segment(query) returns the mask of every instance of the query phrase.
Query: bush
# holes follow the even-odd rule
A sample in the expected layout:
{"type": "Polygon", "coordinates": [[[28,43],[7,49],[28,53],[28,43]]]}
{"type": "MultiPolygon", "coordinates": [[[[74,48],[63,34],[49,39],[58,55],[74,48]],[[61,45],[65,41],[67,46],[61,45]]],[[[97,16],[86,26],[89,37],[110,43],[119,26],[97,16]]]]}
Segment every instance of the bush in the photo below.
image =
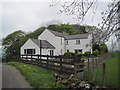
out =
{"type": "Polygon", "coordinates": [[[94,52],[93,50],[93,55],[98,56],[99,56],[99,52],[100,51],[96,50],[94,52]]]}
{"type": "Polygon", "coordinates": [[[91,55],[91,51],[87,51],[83,54],[86,56],[90,56],[91,55]]]}
{"type": "Polygon", "coordinates": [[[82,55],[82,52],[77,52],[77,55],[82,55]]]}
{"type": "Polygon", "coordinates": [[[65,55],[63,56],[71,56],[75,55],[75,54],[71,52],[67,52],[63,54],[65,55]]]}
{"type": "Polygon", "coordinates": [[[108,52],[108,48],[107,48],[106,44],[102,44],[98,47],[100,47],[100,54],[103,54],[108,52]]]}
{"type": "Polygon", "coordinates": [[[99,52],[100,49],[99,44],[93,44],[92,49],[93,47],[93,51],[98,50],[99,52]]]}

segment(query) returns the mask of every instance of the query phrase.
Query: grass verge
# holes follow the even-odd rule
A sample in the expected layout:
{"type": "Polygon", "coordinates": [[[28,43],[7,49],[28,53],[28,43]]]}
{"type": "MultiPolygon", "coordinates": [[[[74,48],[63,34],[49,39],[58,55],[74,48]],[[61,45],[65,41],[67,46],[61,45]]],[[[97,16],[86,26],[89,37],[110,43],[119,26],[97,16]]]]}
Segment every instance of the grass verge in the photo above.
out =
{"type": "Polygon", "coordinates": [[[32,87],[37,89],[42,88],[65,88],[67,87],[63,85],[56,82],[55,83],[55,78],[54,74],[50,71],[36,66],[31,65],[18,62],[8,62],[8,64],[16,67],[25,78],[31,85],[32,87]]]}
{"type": "Polygon", "coordinates": [[[120,88],[120,79],[119,74],[120,74],[118,65],[119,61],[119,58],[118,57],[120,56],[120,52],[116,52],[112,53],[110,58],[109,58],[105,61],[106,65],[106,68],[105,73],[106,71],[105,76],[105,81],[102,80],[103,71],[102,66],[98,67],[95,71],[90,73],[87,77],[88,78],[84,78],[88,80],[89,80],[97,85],[103,86],[107,86],[113,88],[120,88]]]}

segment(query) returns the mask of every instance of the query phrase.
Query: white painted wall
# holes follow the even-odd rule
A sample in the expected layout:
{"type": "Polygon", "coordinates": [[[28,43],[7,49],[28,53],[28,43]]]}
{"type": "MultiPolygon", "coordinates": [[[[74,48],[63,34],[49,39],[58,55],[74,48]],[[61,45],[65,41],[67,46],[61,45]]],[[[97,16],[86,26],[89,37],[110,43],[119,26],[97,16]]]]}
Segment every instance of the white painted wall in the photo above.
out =
{"type": "MultiPolygon", "coordinates": [[[[25,44],[21,47],[21,54],[24,54],[24,49],[35,49],[35,54],[40,54],[40,50],[40,48],[30,39],[28,40],[27,40],[25,44]]],[[[48,51],[53,50],[55,49],[50,49],[42,48],[42,53],[41,54],[44,55],[50,55],[50,52],[48,51]]]]}
{"type": "Polygon", "coordinates": [[[40,53],[40,50],[38,46],[30,39],[28,39],[25,44],[21,47],[21,54],[24,54],[24,49],[35,49],[37,55],[38,54],[40,53]]]}
{"type": "Polygon", "coordinates": [[[64,39],[65,38],[56,36],[48,30],[47,29],[37,38],[40,40],[46,40],[55,47],[54,53],[56,54],[54,55],[61,55],[61,51],[62,49],[62,54],[66,53],[65,52],[65,46],[64,39]],[[62,46],[61,43],[61,38],[62,40],[62,46]]]}
{"type": "MultiPolygon", "coordinates": [[[[44,49],[46,48],[42,49],[42,55],[50,55],[50,50],[56,51],[53,49],[44,49]]],[[[54,53],[55,55],[55,52],[54,53]]]]}
{"type": "MultiPolygon", "coordinates": [[[[56,48],[54,49],[42,49],[42,55],[50,55],[50,50],[54,50],[54,55],[59,55],[63,54],[69,50],[70,52],[74,52],[76,48],[77,49],[82,49],[82,53],[86,52],[87,51],[92,51],[92,45],[90,45],[90,44],[92,40],[92,36],[90,34],[87,39],[80,39],[80,44],[78,45],[76,45],[76,40],[68,40],[68,45],[65,45],[66,41],[65,38],[56,36],[48,30],[47,29],[40,35],[39,35],[38,39],[41,40],[46,40],[56,48]],[[62,39],[62,43],[61,45],[61,41],[62,39]],[[85,46],[88,45],[88,47],[85,46]]],[[[34,49],[36,50],[36,54],[39,54],[40,53],[40,49],[33,41],[29,39],[21,48],[21,54],[24,54],[24,49],[34,49]]]]}
{"type": "Polygon", "coordinates": [[[79,39],[77,40],[80,40],[80,44],[76,44],[76,41],[77,39],[72,40],[68,40],[68,45],[66,45],[66,51],[69,50],[71,52],[75,52],[75,49],[82,49],[82,53],[86,52],[87,51],[91,51],[92,47],[91,47],[90,43],[92,39],[93,38],[89,35],[87,39],[79,39]],[[89,47],[86,47],[87,46],[89,47]]]}

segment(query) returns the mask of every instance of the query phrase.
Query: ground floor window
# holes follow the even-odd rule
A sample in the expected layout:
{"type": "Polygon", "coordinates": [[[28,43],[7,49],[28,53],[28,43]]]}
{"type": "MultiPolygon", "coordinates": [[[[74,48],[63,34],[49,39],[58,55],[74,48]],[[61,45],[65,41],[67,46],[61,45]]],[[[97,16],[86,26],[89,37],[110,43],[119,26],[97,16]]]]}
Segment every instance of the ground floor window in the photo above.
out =
{"type": "Polygon", "coordinates": [[[61,50],[61,56],[62,54],[62,48],[61,50]]]}
{"type": "Polygon", "coordinates": [[[66,51],[69,52],[69,50],[66,51]]]}
{"type": "Polygon", "coordinates": [[[53,56],[54,54],[54,50],[50,50],[50,56],[53,56]]]}
{"type": "Polygon", "coordinates": [[[75,49],[75,53],[82,52],[82,49],[75,49]]]}
{"type": "Polygon", "coordinates": [[[24,49],[24,54],[35,54],[35,49],[24,49]]]}

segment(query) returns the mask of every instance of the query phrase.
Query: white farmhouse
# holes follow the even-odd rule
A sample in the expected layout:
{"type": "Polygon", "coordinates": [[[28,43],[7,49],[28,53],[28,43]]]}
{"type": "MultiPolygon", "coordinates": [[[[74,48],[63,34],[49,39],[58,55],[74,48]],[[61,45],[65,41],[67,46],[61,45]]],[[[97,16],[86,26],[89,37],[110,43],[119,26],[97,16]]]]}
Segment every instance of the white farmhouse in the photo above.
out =
{"type": "Polygon", "coordinates": [[[21,54],[34,54],[49,55],[62,55],[66,52],[72,52],[74,53],[81,52],[83,53],[87,51],[91,51],[92,53],[92,44],[91,46],[92,37],[91,35],[87,33],[88,34],[82,34],[72,35],[68,35],[64,34],[54,31],[46,29],[46,30],[43,31],[39,37],[38,35],[38,39],[30,39],[27,41],[26,42],[21,48],[21,54]]]}

